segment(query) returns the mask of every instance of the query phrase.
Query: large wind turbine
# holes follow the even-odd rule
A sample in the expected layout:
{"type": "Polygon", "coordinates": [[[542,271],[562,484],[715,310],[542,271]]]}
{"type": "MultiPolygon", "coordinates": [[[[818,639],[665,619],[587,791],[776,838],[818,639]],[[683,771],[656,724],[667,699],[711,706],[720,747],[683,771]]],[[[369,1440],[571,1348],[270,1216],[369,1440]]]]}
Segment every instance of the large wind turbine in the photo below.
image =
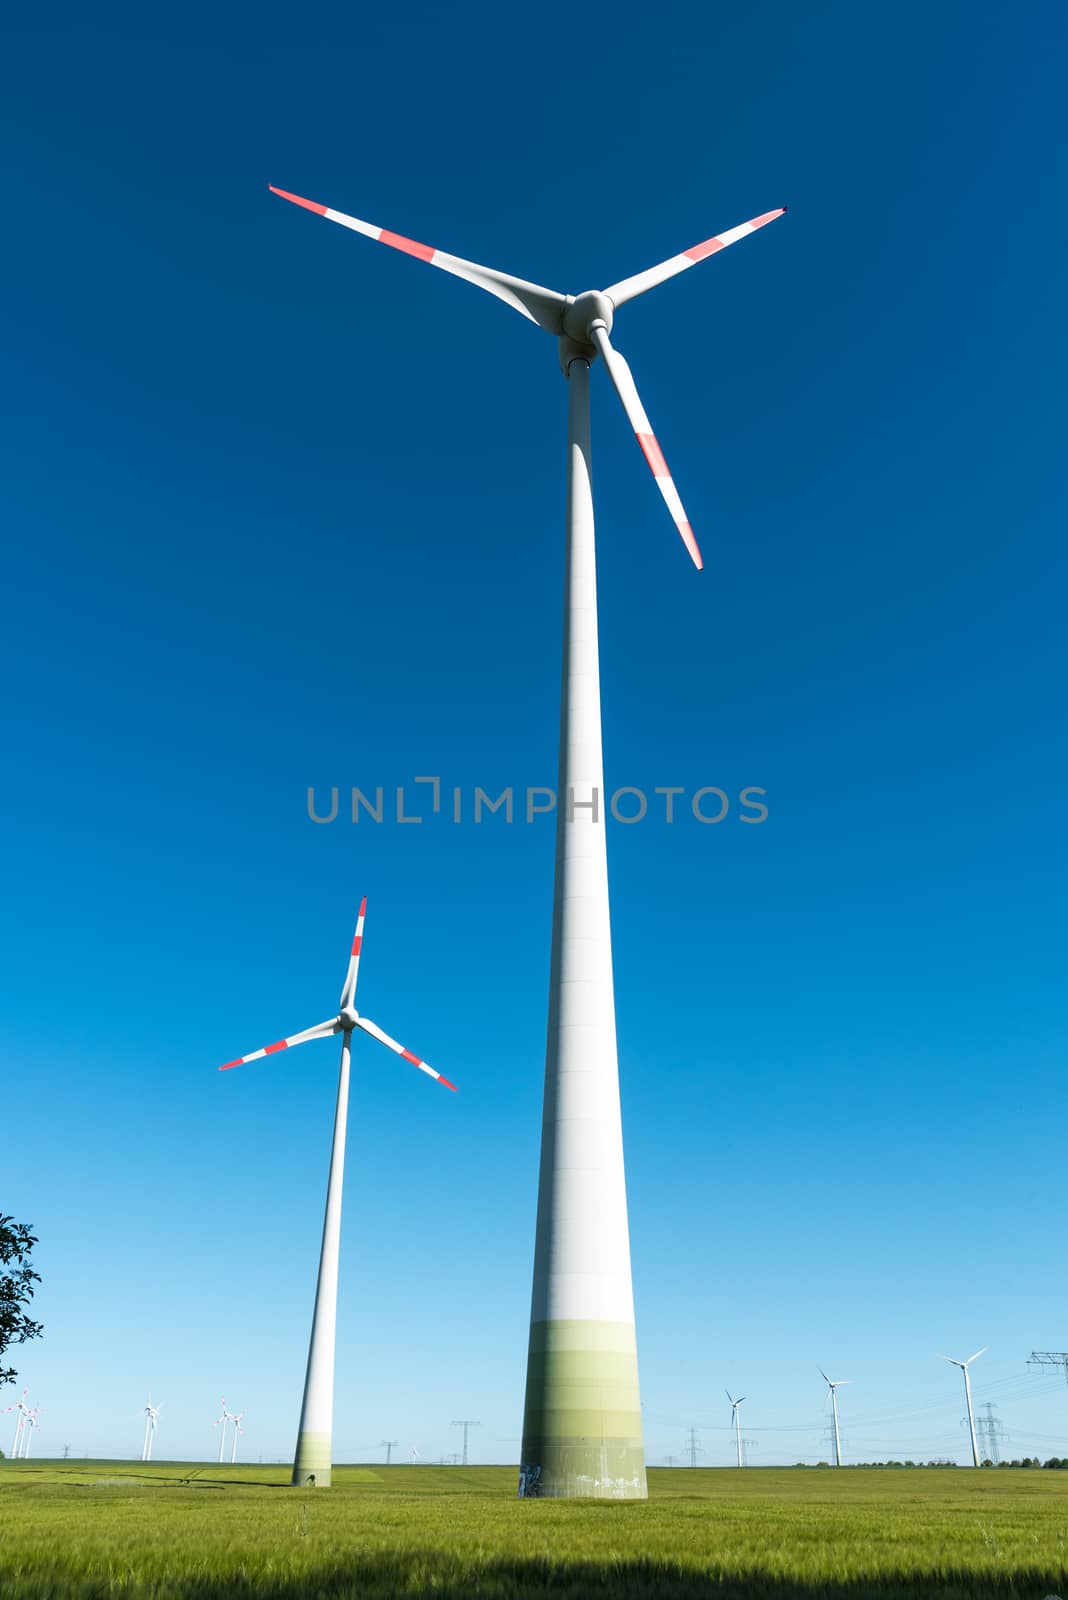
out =
{"type": "Polygon", "coordinates": [[[223,1065],[225,1071],[302,1043],[340,1033],[342,1037],[341,1061],[318,1276],[300,1422],[291,1483],[296,1486],[330,1486],[335,1340],[340,1230],[352,1032],[357,1029],[370,1035],[428,1075],[454,1091],[456,1086],[358,1012],[354,1004],[366,908],[366,897],[361,902],[348,967],[341,994],[339,1013],[333,1018],[223,1065]]]}
{"type": "Polygon", "coordinates": [[[849,1384],[854,1380],[830,1380],[822,1369],[818,1369],[828,1385],[828,1393],[832,1406],[835,1444],[836,1467],[842,1466],[840,1437],[836,1395],[837,1387],[849,1384]]]}
{"type": "Polygon", "coordinates": [[[742,1396],[735,1400],[730,1396],[729,1391],[724,1391],[732,1408],[732,1422],[736,1431],[737,1464],[740,1469],[744,1464],[742,1442],[740,1431],[740,1419],[739,1415],[740,1407],[746,1397],[742,1396]]]}
{"type": "Polygon", "coordinates": [[[558,340],[560,361],[569,386],[566,578],[554,906],[540,1178],[520,1481],[520,1495],[643,1498],[647,1495],[638,1378],[618,1080],[605,833],[589,404],[589,368],[600,355],[681,538],[698,569],[702,564],[699,547],[625,361],[609,340],[617,308],[782,215],[771,210],[606,289],[569,296],[452,255],[272,186],[272,192],[298,206],[462,278],[494,295],[558,340]]]}
{"type": "Polygon", "coordinates": [[[964,1361],[957,1360],[944,1355],[937,1357],[959,1367],[963,1375],[974,1467],[980,1467],[980,1460],[974,1418],[969,1369],[970,1365],[990,1347],[983,1347],[964,1361]]]}

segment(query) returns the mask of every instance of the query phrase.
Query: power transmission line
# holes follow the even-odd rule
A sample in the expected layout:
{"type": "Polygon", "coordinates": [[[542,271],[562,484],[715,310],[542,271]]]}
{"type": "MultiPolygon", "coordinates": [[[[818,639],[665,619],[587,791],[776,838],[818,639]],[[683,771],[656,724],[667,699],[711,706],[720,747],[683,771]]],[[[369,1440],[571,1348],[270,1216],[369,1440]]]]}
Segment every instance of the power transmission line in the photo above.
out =
{"type": "Polygon", "coordinates": [[[462,1464],[466,1467],[468,1464],[468,1432],[470,1428],[480,1426],[480,1421],[469,1419],[460,1419],[452,1421],[451,1426],[458,1426],[463,1428],[463,1441],[462,1464]]]}
{"type": "Polygon", "coordinates": [[[690,1458],[690,1464],[691,1468],[697,1468],[697,1456],[704,1453],[703,1448],[697,1443],[697,1431],[695,1427],[691,1426],[688,1433],[689,1442],[688,1447],[690,1458]]]}
{"type": "Polygon", "coordinates": [[[1066,1382],[1068,1382],[1068,1352],[1045,1352],[1033,1351],[1028,1361],[1027,1365],[1044,1366],[1053,1366],[1063,1368],[1066,1382]]]}

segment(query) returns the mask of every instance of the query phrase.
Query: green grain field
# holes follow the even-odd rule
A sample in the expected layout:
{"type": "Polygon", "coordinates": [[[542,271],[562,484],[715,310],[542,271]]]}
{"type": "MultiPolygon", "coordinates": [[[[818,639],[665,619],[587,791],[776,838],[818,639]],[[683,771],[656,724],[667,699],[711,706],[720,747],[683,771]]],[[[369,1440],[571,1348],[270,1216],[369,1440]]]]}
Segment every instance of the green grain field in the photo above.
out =
{"type": "Polygon", "coordinates": [[[680,1599],[813,1600],[817,1597],[983,1597],[1068,1595],[1068,1474],[1038,1470],[651,1470],[648,1503],[518,1502],[514,1468],[341,1467],[329,1491],[293,1491],[283,1468],[101,1462],[19,1463],[0,1461],[0,1596],[7,1600],[263,1597],[268,1600],[410,1597],[670,1597],[680,1599]]]}

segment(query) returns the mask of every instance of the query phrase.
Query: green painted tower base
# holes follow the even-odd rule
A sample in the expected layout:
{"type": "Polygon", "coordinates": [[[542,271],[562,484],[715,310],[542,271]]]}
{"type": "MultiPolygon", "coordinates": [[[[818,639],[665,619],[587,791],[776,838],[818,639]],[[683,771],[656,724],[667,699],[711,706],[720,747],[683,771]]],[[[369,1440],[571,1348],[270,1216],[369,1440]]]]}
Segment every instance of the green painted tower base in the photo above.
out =
{"type": "Polygon", "coordinates": [[[291,1482],[292,1486],[305,1487],[329,1487],[331,1483],[331,1437],[329,1433],[318,1433],[302,1432],[298,1438],[296,1455],[291,1482]]]}
{"type": "Polygon", "coordinates": [[[519,1492],[521,1497],[643,1499],[647,1496],[635,1333],[632,1323],[578,1320],[537,1321],[531,1326],[519,1492]]]}

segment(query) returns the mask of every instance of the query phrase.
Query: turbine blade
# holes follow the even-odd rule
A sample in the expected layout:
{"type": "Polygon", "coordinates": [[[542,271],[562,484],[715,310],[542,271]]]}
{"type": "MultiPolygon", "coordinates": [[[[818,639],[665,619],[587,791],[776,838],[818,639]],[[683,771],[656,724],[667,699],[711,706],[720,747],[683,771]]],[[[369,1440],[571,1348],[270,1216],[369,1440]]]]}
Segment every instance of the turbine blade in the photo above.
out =
{"type": "Polygon", "coordinates": [[[817,1368],[820,1374],[829,1385],[830,1381],[823,1369],[817,1368]]]}
{"type": "Polygon", "coordinates": [[[604,291],[616,307],[638,296],[752,233],[784,214],[786,206],[765,213],[723,233],[706,240],[655,266],[618,282],[604,291]]]}
{"type": "Polygon", "coordinates": [[[954,1358],[953,1358],[940,1354],[938,1354],[936,1358],[944,1360],[951,1364],[954,1364],[960,1366],[964,1364],[954,1358]]]}
{"type": "Polygon", "coordinates": [[[422,1060],[404,1047],[367,1018],[360,1016],[356,1024],[363,1030],[427,1074],[455,1092],[457,1087],[422,1060]]]}
{"type": "Polygon", "coordinates": [[[296,205],[462,278],[489,292],[547,331],[559,335],[563,330],[563,315],[567,302],[564,296],[543,287],[436,249],[276,187],[269,184],[270,192],[296,205]]]}
{"type": "Polygon", "coordinates": [[[363,897],[360,905],[348,968],[341,995],[340,1004],[342,1010],[352,1005],[356,990],[366,908],[366,897],[363,897]]]}
{"type": "Polygon", "coordinates": [[[729,1391],[725,1390],[726,1397],[732,1406],[735,1404],[732,1398],[729,1393],[729,1391]]]}
{"type": "Polygon", "coordinates": [[[226,1070],[275,1053],[287,1048],[312,1040],[329,1036],[339,1031],[339,1026],[336,1019],[331,1019],[299,1033],[285,1038],[242,1057],[222,1065],[218,1070],[226,1070]]]}
{"type": "Polygon", "coordinates": [[[964,1365],[969,1365],[975,1360],[989,1349],[989,1347],[983,1347],[970,1357],[969,1357],[964,1365]]]}
{"type": "Polygon", "coordinates": [[[595,323],[589,334],[601,356],[662,496],[696,568],[701,571],[703,562],[696,539],[638,393],[628,363],[612,346],[603,324],[595,323]]]}

